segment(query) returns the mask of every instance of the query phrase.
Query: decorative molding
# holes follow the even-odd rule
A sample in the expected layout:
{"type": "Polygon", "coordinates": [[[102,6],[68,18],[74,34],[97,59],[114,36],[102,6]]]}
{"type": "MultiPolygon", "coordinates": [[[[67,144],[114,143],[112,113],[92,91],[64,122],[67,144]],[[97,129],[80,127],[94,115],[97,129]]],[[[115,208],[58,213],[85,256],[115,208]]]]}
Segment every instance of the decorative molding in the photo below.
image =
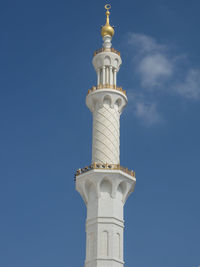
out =
{"type": "Polygon", "coordinates": [[[132,176],[133,177],[135,177],[135,171],[131,170],[128,170],[130,169],[124,167],[119,164],[111,164],[105,163],[107,164],[95,163],[95,162],[90,165],[83,168],[77,170],[75,176],[77,176],[86,172],[96,169],[113,170],[120,170],[132,176]]]}
{"type": "Polygon", "coordinates": [[[121,53],[117,50],[113,48],[101,48],[99,49],[94,52],[94,56],[95,56],[100,53],[105,52],[112,52],[118,55],[119,56],[121,56],[121,53]]]}
{"type": "Polygon", "coordinates": [[[129,171],[129,173],[123,172],[122,170],[126,169],[120,166],[119,165],[118,169],[90,169],[87,166],[85,169],[86,171],[77,175],[76,180],[76,189],[78,190],[86,204],[88,203],[91,192],[94,194],[94,199],[98,199],[102,197],[105,192],[110,196],[108,197],[114,199],[118,198],[119,200],[119,195],[121,195],[120,199],[121,199],[122,203],[125,203],[130,193],[134,191],[136,181],[135,174],[129,171]],[[104,187],[102,187],[102,183],[104,183],[104,187]],[[103,182],[107,181],[107,183],[103,182]]]}
{"type": "Polygon", "coordinates": [[[97,86],[92,86],[92,88],[88,90],[88,93],[86,94],[89,94],[97,90],[102,89],[111,89],[119,91],[125,95],[126,97],[126,89],[125,91],[122,87],[118,87],[115,85],[105,84],[103,85],[101,84],[97,86]]]}

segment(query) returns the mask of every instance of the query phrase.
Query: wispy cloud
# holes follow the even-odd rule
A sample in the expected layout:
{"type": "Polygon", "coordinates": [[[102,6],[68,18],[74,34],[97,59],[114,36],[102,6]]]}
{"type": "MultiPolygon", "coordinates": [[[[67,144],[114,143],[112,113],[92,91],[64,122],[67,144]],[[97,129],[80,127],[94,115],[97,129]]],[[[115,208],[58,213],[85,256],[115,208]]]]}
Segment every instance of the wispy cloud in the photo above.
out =
{"type": "Polygon", "coordinates": [[[142,94],[138,94],[130,93],[129,95],[129,99],[134,102],[133,109],[134,113],[141,121],[144,125],[149,126],[159,123],[163,122],[163,119],[161,115],[158,110],[156,102],[151,100],[151,101],[143,96],[142,94]]]}
{"type": "Polygon", "coordinates": [[[162,89],[165,93],[169,92],[172,95],[178,95],[183,98],[186,99],[200,100],[200,69],[197,69],[189,67],[182,67],[186,57],[178,53],[174,54],[170,49],[169,45],[161,44],[151,37],[143,34],[135,33],[129,34],[128,43],[131,49],[133,49],[133,68],[139,81],[140,87],[140,97],[135,98],[135,107],[134,114],[148,125],[151,125],[163,121],[157,106],[155,96],[152,100],[151,94],[156,94],[154,92],[162,89]],[[148,95],[146,93],[148,89],[148,95]]]}
{"type": "Polygon", "coordinates": [[[156,40],[153,38],[144,34],[138,33],[131,33],[129,36],[128,43],[132,46],[139,50],[140,53],[150,53],[159,51],[164,50],[165,50],[165,45],[158,44],[156,40]]]}
{"type": "Polygon", "coordinates": [[[163,55],[159,53],[156,53],[151,55],[147,55],[140,60],[138,67],[138,73],[140,74],[141,80],[141,85],[146,88],[150,88],[154,87],[162,86],[162,84],[165,80],[170,78],[172,76],[173,70],[173,64],[163,55]]]}
{"type": "Polygon", "coordinates": [[[200,98],[200,69],[189,69],[184,80],[182,81],[177,82],[174,86],[174,88],[175,92],[176,92],[183,97],[193,99],[199,100],[200,98]]]}

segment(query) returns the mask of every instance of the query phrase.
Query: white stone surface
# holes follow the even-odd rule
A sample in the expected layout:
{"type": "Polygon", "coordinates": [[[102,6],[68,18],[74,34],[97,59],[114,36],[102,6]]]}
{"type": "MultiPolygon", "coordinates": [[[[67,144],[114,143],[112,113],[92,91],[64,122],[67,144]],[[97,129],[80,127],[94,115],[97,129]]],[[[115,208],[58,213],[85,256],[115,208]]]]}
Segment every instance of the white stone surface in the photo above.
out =
{"type": "Polygon", "coordinates": [[[99,53],[95,56],[94,57],[92,62],[97,74],[97,85],[103,84],[102,85],[108,84],[112,85],[112,84],[116,85],[117,81],[116,76],[116,74],[119,70],[122,63],[121,57],[117,54],[113,52],[107,51],[99,53]]]}
{"type": "Polygon", "coordinates": [[[108,35],[106,35],[106,37],[105,35],[103,39],[104,43],[103,41],[103,47],[106,49],[110,49],[112,45],[111,41],[112,39],[112,37],[108,35]]]}
{"type": "Polygon", "coordinates": [[[86,102],[87,105],[93,114],[93,130],[92,153],[92,162],[101,163],[115,164],[119,164],[120,160],[119,158],[120,156],[120,115],[123,109],[127,105],[127,100],[126,96],[122,93],[116,90],[112,89],[100,89],[87,95],[86,102]]]}
{"type": "MultiPolygon", "coordinates": [[[[124,267],[123,252],[123,233],[124,229],[123,208],[128,197],[135,188],[136,178],[120,170],[98,169],[93,169],[89,171],[81,174],[76,177],[76,189],[82,197],[87,207],[86,236],[86,252],[85,267],[124,267]]],[[[122,62],[121,57],[116,53],[111,51],[111,36],[104,36],[104,51],[96,54],[93,59],[93,64],[97,74],[97,88],[90,90],[86,98],[86,103],[93,116],[92,163],[115,164],[119,164],[120,160],[120,116],[127,103],[127,97],[123,92],[117,89],[117,74],[122,62]]]]}
{"type": "Polygon", "coordinates": [[[128,197],[133,190],[136,182],[135,178],[119,170],[104,170],[98,169],[96,170],[92,170],[77,177],[76,184],[76,190],[80,193],[86,204],[87,208],[86,235],[86,254],[85,267],[123,267],[124,263],[123,256],[123,234],[124,228],[123,207],[128,197]]]}

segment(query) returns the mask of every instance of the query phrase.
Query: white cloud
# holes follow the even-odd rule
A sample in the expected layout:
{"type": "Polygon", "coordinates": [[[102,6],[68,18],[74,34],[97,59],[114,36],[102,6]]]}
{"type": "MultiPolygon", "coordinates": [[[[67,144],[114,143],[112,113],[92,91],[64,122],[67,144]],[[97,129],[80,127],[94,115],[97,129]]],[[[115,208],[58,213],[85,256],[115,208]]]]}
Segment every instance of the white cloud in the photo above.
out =
{"type": "Polygon", "coordinates": [[[173,68],[174,62],[172,58],[170,58],[167,52],[167,47],[164,45],[160,45],[156,40],[151,37],[141,34],[133,33],[129,35],[129,44],[134,50],[134,66],[135,70],[139,77],[142,87],[149,89],[153,88],[162,88],[165,81],[171,77],[173,73],[173,68]]]}
{"type": "Polygon", "coordinates": [[[172,77],[173,66],[169,60],[164,55],[157,53],[153,55],[148,55],[141,59],[141,60],[138,66],[138,73],[140,74],[141,78],[141,85],[146,88],[151,87],[162,85],[162,84],[166,78],[167,80],[171,75],[172,77]]]}
{"type": "Polygon", "coordinates": [[[136,113],[137,117],[141,118],[145,125],[149,126],[155,124],[156,124],[162,121],[162,118],[159,112],[158,112],[156,104],[154,103],[137,102],[136,105],[136,113]]]}
{"type": "Polygon", "coordinates": [[[157,107],[159,102],[156,96],[156,90],[163,89],[159,92],[169,93],[171,97],[174,94],[186,99],[200,100],[200,69],[187,66],[186,56],[179,53],[176,54],[172,52],[169,46],[158,42],[153,38],[143,34],[133,33],[129,35],[128,44],[133,51],[132,62],[133,66],[133,70],[139,82],[140,88],[139,97],[133,97],[134,114],[141,120],[148,125],[151,125],[163,121],[162,116],[157,107]]]}
{"type": "Polygon", "coordinates": [[[179,82],[174,86],[174,90],[182,96],[186,98],[195,99],[200,99],[200,70],[198,69],[190,69],[187,74],[185,79],[183,82],[179,82]]]}
{"type": "Polygon", "coordinates": [[[140,53],[147,53],[161,51],[165,49],[165,46],[163,45],[158,44],[155,40],[155,39],[149,36],[143,34],[135,33],[131,33],[129,36],[129,41],[128,39],[129,44],[138,49],[140,53]]]}
{"type": "Polygon", "coordinates": [[[181,76],[179,75],[179,80],[175,82],[177,74],[180,70],[180,64],[179,60],[185,58],[180,54],[175,55],[170,51],[170,47],[166,45],[160,44],[153,38],[143,34],[133,33],[129,35],[128,43],[134,50],[133,59],[134,66],[134,70],[138,75],[140,82],[141,88],[152,89],[156,89],[161,88],[169,90],[167,91],[175,92],[182,96],[182,97],[194,99],[200,98],[200,69],[188,68],[184,70],[186,74],[181,76]]]}
{"type": "Polygon", "coordinates": [[[133,94],[129,95],[129,98],[133,103],[132,107],[134,111],[134,115],[140,119],[144,125],[149,126],[159,123],[163,121],[163,119],[157,108],[157,106],[156,102],[149,100],[151,99],[145,98],[143,94],[138,95],[131,93],[133,94]]]}

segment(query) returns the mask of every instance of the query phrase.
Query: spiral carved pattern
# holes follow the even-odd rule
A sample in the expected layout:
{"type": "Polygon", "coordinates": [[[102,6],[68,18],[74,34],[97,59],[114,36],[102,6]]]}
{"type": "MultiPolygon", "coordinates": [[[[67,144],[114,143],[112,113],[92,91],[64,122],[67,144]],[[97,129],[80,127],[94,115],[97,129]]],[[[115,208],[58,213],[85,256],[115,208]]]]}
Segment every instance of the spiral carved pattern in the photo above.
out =
{"type": "Polygon", "coordinates": [[[109,104],[104,104],[103,107],[98,108],[97,107],[93,113],[93,142],[92,161],[98,163],[118,164],[119,162],[119,123],[120,115],[117,109],[115,108],[111,108],[109,104]]]}

